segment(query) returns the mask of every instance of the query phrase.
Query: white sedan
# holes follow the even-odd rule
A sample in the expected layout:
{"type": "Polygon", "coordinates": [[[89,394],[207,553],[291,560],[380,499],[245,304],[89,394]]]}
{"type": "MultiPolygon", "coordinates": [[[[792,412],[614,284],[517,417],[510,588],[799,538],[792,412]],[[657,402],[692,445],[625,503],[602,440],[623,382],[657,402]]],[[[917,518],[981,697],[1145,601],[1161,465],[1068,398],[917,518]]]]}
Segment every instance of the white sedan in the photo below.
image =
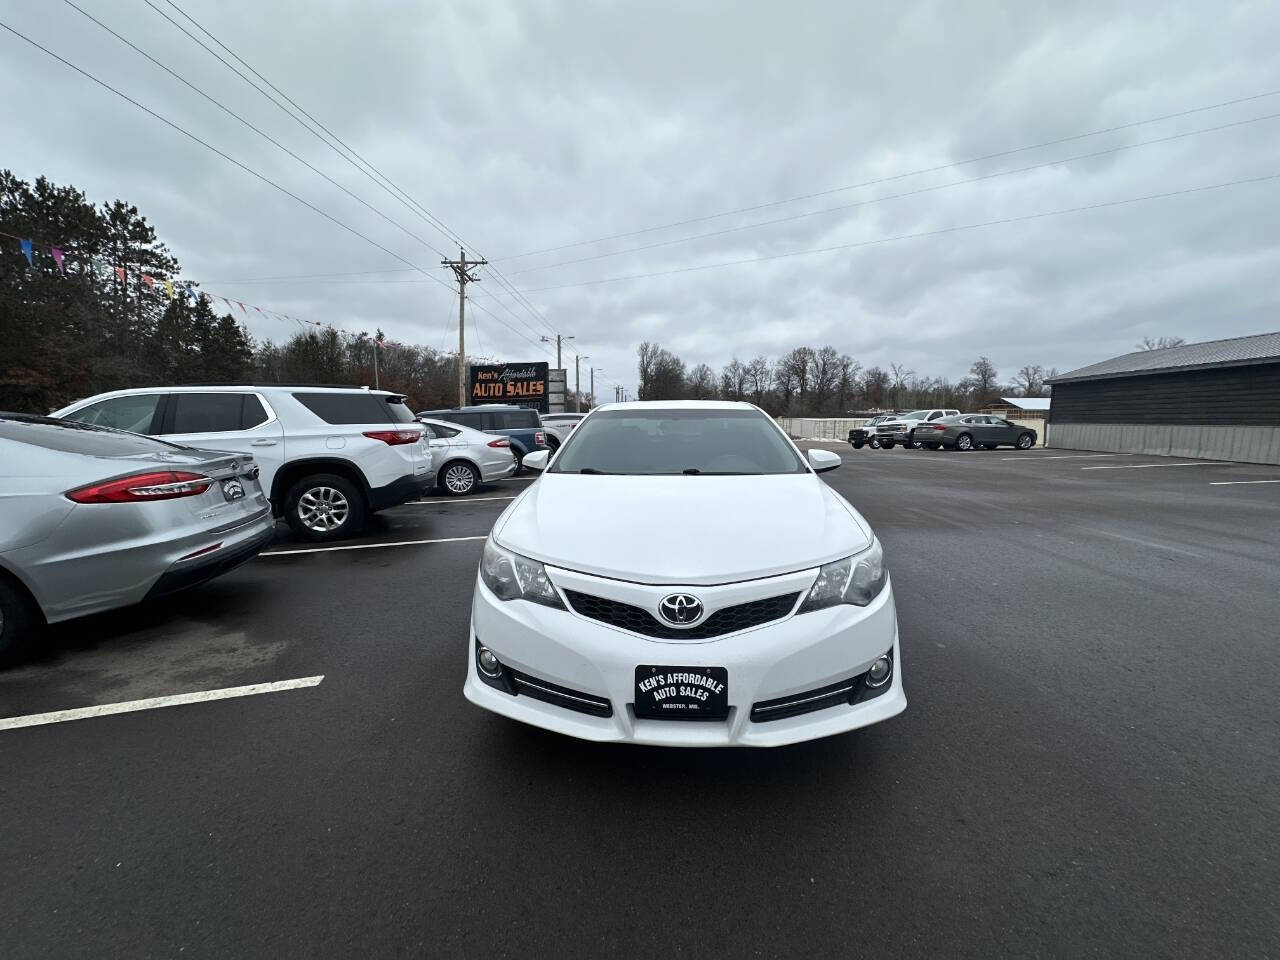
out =
{"type": "Polygon", "coordinates": [[[805,457],[767,415],[749,403],[652,402],[608,405],[590,413],[550,462],[544,451],[525,456],[525,466],[546,471],[500,515],[486,543],[473,599],[465,696],[475,704],[514,719],[584,739],[678,746],[781,745],[837,734],[892,717],[904,710],[896,610],[881,546],[860,514],[816,475],[841,464],[837,454],[815,449],[805,457]]]}
{"type": "Polygon", "coordinates": [[[430,432],[429,445],[436,470],[437,487],[449,495],[462,496],[473,492],[480,483],[498,480],[512,476],[519,465],[508,439],[454,423],[419,417],[418,419],[430,432]]]}

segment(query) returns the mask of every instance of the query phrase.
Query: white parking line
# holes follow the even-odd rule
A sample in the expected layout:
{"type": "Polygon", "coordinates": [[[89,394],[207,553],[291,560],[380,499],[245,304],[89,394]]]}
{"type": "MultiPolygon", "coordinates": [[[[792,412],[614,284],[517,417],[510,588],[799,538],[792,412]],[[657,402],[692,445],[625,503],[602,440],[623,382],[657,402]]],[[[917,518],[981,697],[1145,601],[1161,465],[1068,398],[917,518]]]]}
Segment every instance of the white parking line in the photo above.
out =
{"type": "Polygon", "coordinates": [[[0,730],[20,728],[109,715],[248,696],[316,686],[324,679],[323,675],[211,690],[108,704],[0,719],[0,730]]]}
{"type": "Polygon", "coordinates": [[[1197,461],[1193,462],[1171,463],[1158,463],[1092,466],[1082,467],[1081,470],[1106,470],[1129,469],[1159,468],[1170,467],[1187,467],[1217,465],[1230,465],[1224,462],[1197,461]]]}
{"type": "Polygon", "coordinates": [[[487,535],[474,536],[389,542],[300,549],[288,550],[276,550],[257,554],[259,558],[290,555],[380,548],[471,541],[487,539],[487,535]]]}
{"type": "Polygon", "coordinates": [[[1033,457],[1020,456],[1008,457],[1000,458],[1007,461],[1018,460],[1028,462],[1036,462],[1044,460],[1075,459],[1089,459],[1119,457],[1131,456],[1136,455],[1131,453],[1123,453],[1119,454],[1110,453],[1106,454],[1068,455],[1037,456],[1033,457]]]}
{"type": "Polygon", "coordinates": [[[514,496],[492,497],[478,497],[450,499],[436,499],[425,501],[414,501],[404,504],[406,506],[430,506],[446,504],[456,504],[473,502],[502,501],[512,500],[516,497],[514,496]]]}
{"type": "Polygon", "coordinates": [[[1236,485],[1259,484],[1267,484],[1280,483],[1280,479],[1267,479],[1263,480],[1233,481],[1226,481],[1210,482],[1210,485],[1236,485]]]}

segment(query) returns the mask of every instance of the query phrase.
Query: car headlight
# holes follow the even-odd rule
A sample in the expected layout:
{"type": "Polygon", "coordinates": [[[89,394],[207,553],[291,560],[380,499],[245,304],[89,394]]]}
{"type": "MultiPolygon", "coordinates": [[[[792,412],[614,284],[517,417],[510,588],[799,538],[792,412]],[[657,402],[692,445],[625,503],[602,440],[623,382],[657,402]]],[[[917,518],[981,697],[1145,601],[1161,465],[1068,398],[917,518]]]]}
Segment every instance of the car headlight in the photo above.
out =
{"type": "Polygon", "coordinates": [[[878,540],[873,537],[870,547],[859,554],[823,565],[814,584],[799,609],[800,613],[821,609],[843,603],[866,606],[880,593],[885,584],[887,576],[882,548],[878,540]]]}
{"type": "Polygon", "coordinates": [[[545,566],[541,563],[499,547],[490,537],[485,543],[480,570],[481,579],[497,597],[503,600],[523,599],[564,610],[564,605],[546,573],[545,566]]]}

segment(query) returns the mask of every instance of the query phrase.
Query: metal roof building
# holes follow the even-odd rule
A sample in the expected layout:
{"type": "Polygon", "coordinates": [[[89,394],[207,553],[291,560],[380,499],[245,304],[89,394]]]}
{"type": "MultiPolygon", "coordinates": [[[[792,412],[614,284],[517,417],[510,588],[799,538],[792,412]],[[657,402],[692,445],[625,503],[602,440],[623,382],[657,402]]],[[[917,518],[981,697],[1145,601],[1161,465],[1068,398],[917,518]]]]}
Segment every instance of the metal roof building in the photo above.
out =
{"type": "Polygon", "coordinates": [[[1280,464],[1280,332],[1276,332],[1130,353],[1062,374],[1052,380],[1053,400],[1049,421],[1049,444],[1059,447],[1280,464]]]}

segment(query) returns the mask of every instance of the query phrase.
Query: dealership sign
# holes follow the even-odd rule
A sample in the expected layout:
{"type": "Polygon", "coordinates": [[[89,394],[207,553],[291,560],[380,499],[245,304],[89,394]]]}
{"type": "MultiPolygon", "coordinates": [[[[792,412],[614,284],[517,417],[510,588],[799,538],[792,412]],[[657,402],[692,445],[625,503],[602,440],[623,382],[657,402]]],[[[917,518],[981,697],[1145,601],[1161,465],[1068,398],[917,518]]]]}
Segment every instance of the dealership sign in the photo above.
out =
{"type": "Polygon", "coordinates": [[[548,412],[549,388],[548,384],[549,364],[543,363],[476,365],[470,366],[470,403],[475,404],[502,403],[535,408],[542,412],[548,412]]]}

